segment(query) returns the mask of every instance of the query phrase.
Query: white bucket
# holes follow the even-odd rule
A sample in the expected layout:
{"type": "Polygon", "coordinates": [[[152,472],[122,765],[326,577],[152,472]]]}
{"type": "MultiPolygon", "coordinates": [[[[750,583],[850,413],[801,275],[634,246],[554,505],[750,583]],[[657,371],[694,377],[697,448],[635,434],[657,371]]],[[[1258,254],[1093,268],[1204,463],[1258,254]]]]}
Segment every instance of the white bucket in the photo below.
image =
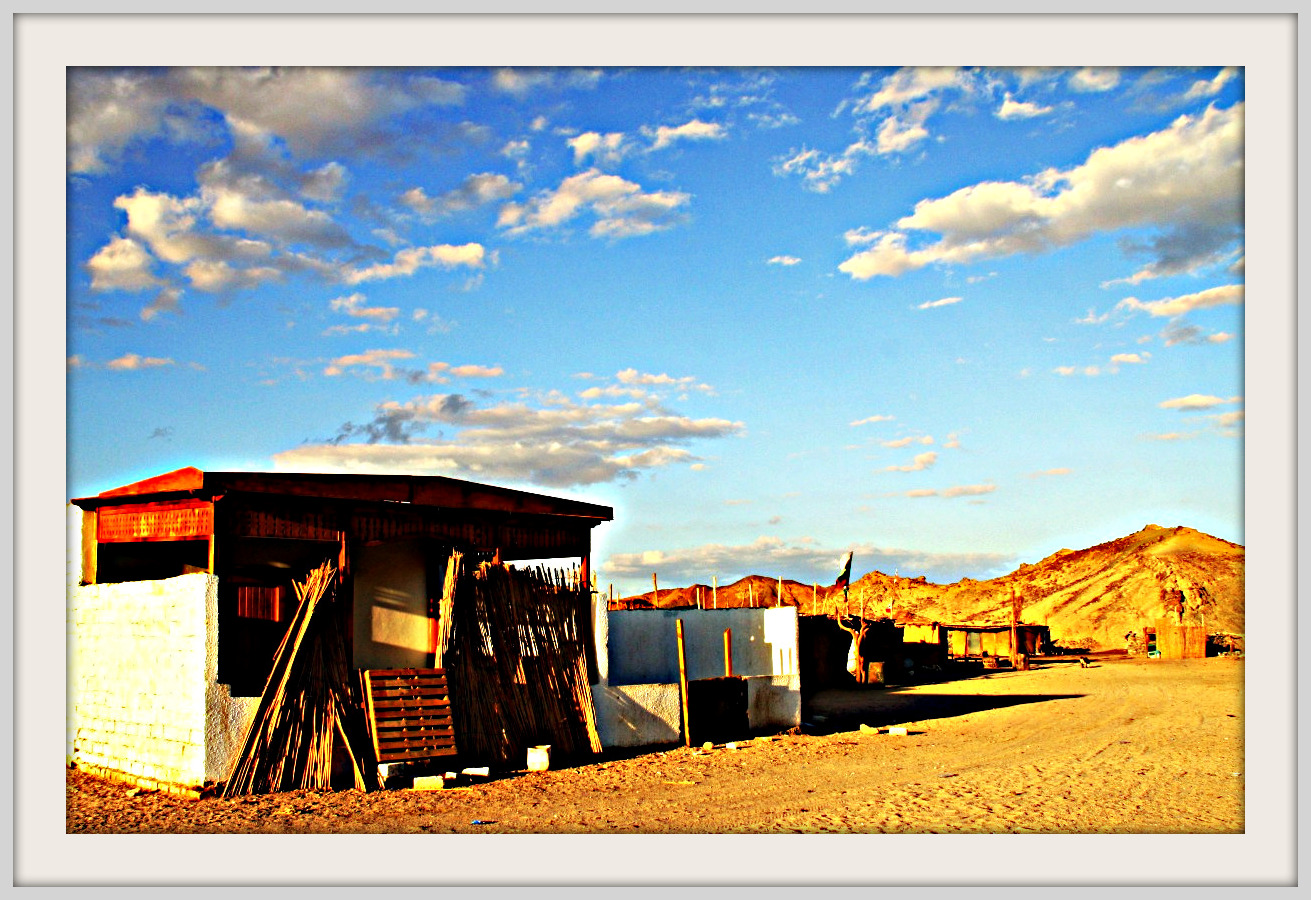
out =
{"type": "Polygon", "coordinates": [[[547,771],[550,767],[550,745],[539,745],[539,746],[528,748],[527,753],[527,767],[529,771],[547,771]]]}

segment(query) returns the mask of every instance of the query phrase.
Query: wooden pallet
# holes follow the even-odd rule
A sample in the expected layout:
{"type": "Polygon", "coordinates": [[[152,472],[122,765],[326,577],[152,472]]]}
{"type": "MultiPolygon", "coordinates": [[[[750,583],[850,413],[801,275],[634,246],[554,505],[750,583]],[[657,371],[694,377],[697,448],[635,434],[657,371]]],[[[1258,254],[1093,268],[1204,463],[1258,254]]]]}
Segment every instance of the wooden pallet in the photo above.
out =
{"type": "Polygon", "coordinates": [[[455,755],[457,752],[445,669],[378,669],[363,671],[366,706],[376,758],[379,763],[416,760],[455,755]]]}

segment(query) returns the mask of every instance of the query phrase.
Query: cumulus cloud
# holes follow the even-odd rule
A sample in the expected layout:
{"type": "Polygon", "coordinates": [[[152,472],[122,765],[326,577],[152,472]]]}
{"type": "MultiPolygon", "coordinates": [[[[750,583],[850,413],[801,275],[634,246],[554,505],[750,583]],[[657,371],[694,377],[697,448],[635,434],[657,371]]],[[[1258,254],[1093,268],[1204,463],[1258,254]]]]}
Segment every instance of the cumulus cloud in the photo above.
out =
{"type": "Polygon", "coordinates": [[[721,124],[694,119],[678,126],[661,126],[654,128],[643,128],[644,132],[653,139],[651,150],[664,149],[677,141],[688,140],[719,140],[727,137],[727,129],[721,124]]]}
{"type": "Polygon", "coordinates": [[[873,113],[885,109],[901,108],[930,95],[947,89],[968,90],[970,86],[970,77],[967,71],[957,67],[909,67],[900,69],[883,79],[875,92],[855,102],[854,109],[856,113],[873,113]]]}
{"type": "Polygon", "coordinates": [[[891,421],[895,418],[890,415],[877,414],[872,416],[850,422],[849,426],[854,427],[886,421],[891,421]]]}
{"type": "Polygon", "coordinates": [[[414,122],[400,120],[417,111],[461,104],[467,89],[457,83],[400,69],[328,68],[176,68],[156,70],[71,69],[69,74],[68,165],[71,172],[94,174],[107,170],[133,142],[163,134],[180,141],[210,140],[216,129],[213,110],[227,127],[247,127],[279,136],[295,153],[315,155],[382,147],[404,127],[414,136],[414,122]]]}
{"type": "Polygon", "coordinates": [[[588,131],[569,139],[566,143],[574,151],[574,164],[581,164],[590,157],[601,163],[613,165],[621,161],[629,149],[623,133],[611,133],[603,134],[588,131]]]}
{"type": "Polygon", "coordinates": [[[469,176],[455,188],[436,197],[429,197],[420,186],[413,188],[400,195],[400,203],[426,219],[433,220],[440,217],[474,209],[487,204],[508,199],[518,192],[523,186],[498,173],[481,173],[469,176]]]}
{"type": "Polygon", "coordinates": [[[422,268],[433,266],[449,269],[459,266],[480,270],[484,264],[485,248],[477,242],[456,246],[447,244],[404,249],[396,253],[391,263],[384,263],[344,272],[342,280],[348,284],[354,285],[362,282],[411,275],[422,268]]]}
{"type": "Polygon", "coordinates": [[[776,175],[797,175],[802,178],[804,187],[818,193],[827,193],[843,179],[856,171],[860,159],[877,153],[877,144],[862,140],[851,144],[839,154],[832,154],[808,148],[793,152],[788,156],[775,160],[773,170],[776,175]]]}
{"type": "Polygon", "coordinates": [[[1120,70],[1114,67],[1085,67],[1078,70],[1071,75],[1068,82],[1071,89],[1082,92],[1103,92],[1113,89],[1119,84],[1121,75],[1120,70]]]}
{"type": "Polygon", "coordinates": [[[400,315],[399,307],[371,307],[364,305],[366,298],[364,294],[356,292],[350,295],[336,298],[330,301],[330,308],[335,311],[344,313],[349,316],[368,319],[384,324],[389,323],[400,315]]]}
{"type": "Polygon", "coordinates": [[[907,436],[902,438],[880,442],[882,446],[895,449],[905,447],[914,443],[918,443],[924,445],[929,445],[934,443],[934,437],[927,435],[920,436],[907,436]]]}
{"type": "Polygon", "coordinates": [[[1161,244],[1140,249],[1157,254],[1159,263],[1173,271],[1191,271],[1212,261],[1239,241],[1243,215],[1243,104],[1224,109],[1211,107],[1198,116],[1181,116],[1166,129],[1093,151],[1084,163],[1066,170],[1047,170],[1022,181],[977,183],[940,198],[922,200],[889,231],[852,230],[868,247],[844,261],[838,268],[856,280],[897,275],[932,264],[963,264],[1022,253],[1046,252],[1087,239],[1098,233],[1151,228],[1166,235],[1161,244]],[[911,246],[911,235],[938,234],[938,240],[923,246],[911,246]]]}
{"type": "Polygon", "coordinates": [[[798,257],[787,255],[781,255],[768,258],[767,263],[773,265],[780,265],[789,267],[797,265],[801,263],[802,259],[798,257]]]}
{"type": "Polygon", "coordinates": [[[1223,285],[1194,293],[1152,301],[1142,301],[1130,296],[1122,300],[1116,306],[1117,310],[1143,311],[1154,317],[1178,317],[1198,309],[1202,309],[1225,305],[1241,305],[1245,298],[1245,289],[1243,285],[1223,285]]]}
{"type": "Polygon", "coordinates": [[[690,442],[741,434],[743,423],[715,418],[692,419],[645,403],[580,404],[552,393],[535,406],[523,401],[509,401],[483,407],[461,394],[437,394],[402,403],[390,401],[377,405],[372,420],[360,425],[346,422],[332,440],[303,445],[274,457],[279,468],[315,471],[403,471],[434,474],[459,474],[480,479],[494,478],[562,486],[631,479],[646,470],[699,461],[686,446],[690,442]],[[423,431],[440,424],[460,430],[452,439],[419,439],[423,431]]]}
{"type": "Polygon", "coordinates": [[[1040,105],[1032,102],[1016,101],[1008,91],[1001,105],[995,113],[996,117],[1003,120],[1032,118],[1048,114],[1052,111],[1053,107],[1040,105]]]}
{"type": "Polygon", "coordinates": [[[1111,364],[1115,365],[1122,364],[1144,364],[1151,355],[1148,353],[1122,353],[1113,355],[1110,360],[1111,364]]]}
{"type": "Polygon", "coordinates": [[[344,355],[333,359],[323,371],[324,375],[329,377],[342,375],[353,371],[358,374],[362,369],[368,377],[376,377],[389,381],[397,376],[393,365],[396,361],[414,358],[415,354],[411,351],[400,349],[391,350],[370,350],[363,353],[344,355]]]}
{"type": "Polygon", "coordinates": [[[589,211],[595,218],[589,232],[595,237],[620,238],[642,235],[670,228],[685,220],[684,208],[690,200],[690,194],[674,191],[644,192],[638,184],[593,168],[565,179],[558,188],[540,193],[527,203],[508,203],[502,209],[497,225],[513,235],[558,227],[589,211]]]}
{"type": "Polygon", "coordinates": [[[1223,398],[1211,395],[1191,394],[1183,397],[1169,399],[1158,404],[1159,408],[1183,410],[1208,409],[1220,405],[1241,402],[1242,397],[1223,398]]]}
{"type": "Polygon", "coordinates": [[[1184,100],[1191,100],[1212,97],[1219,93],[1223,87],[1239,75],[1237,68],[1230,66],[1221,69],[1213,79],[1204,79],[1195,81],[1184,95],[1184,100]]]}
{"type": "Polygon", "coordinates": [[[887,466],[884,471],[893,471],[908,472],[921,471],[930,467],[936,463],[938,456],[937,452],[933,451],[929,451],[915,456],[910,464],[899,466],[887,466]]]}
{"type": "Polygon", "coordinates": [[[153,273],[154,259],[139,242],[130,238],[116,237],[95,254],[85,265],[91,275],[91,287],[95,290],[118,290],[137,291],[160,286],[161,280],[153,273]]]}

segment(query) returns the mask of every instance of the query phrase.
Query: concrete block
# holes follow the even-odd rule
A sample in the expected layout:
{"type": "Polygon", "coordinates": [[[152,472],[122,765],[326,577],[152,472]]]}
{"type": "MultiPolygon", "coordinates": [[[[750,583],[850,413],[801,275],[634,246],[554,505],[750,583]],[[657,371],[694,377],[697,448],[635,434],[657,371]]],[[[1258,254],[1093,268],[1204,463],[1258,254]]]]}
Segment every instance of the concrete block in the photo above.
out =
{"type": "Polygon", "coordinates": [[[412,789],[424,791],[431,790],[442,790],[445,786],[445,778],[441,775],[430,775],[426,776],[416,776],[413,780],[412,789]]]}

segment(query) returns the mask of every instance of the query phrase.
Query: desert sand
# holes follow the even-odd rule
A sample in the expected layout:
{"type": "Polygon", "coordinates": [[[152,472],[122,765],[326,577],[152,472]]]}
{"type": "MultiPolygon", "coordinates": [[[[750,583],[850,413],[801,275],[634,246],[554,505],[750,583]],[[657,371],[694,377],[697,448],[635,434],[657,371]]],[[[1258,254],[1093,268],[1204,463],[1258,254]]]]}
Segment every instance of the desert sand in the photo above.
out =
{"type": "Polygon", "coordinates": [[[1177,661],[1118,657],[1081,667],[1077,662],[1041,662],[1031,671],[993,670],[979,677],[933,684],[821,692],[807,706],[808,733],[761,736],[730,748],[672,748],[608,754],[598,760],[545,771],[496,774],[486,782],[434,791],[296,792],[232,799],[186,800],[138,791],[73,770],[68,773],[66,819],[68,833],[879,833],[1242,833],[1244,821],[1243,661],[1232,657],[1177,661]],[[907,734],[887,734],[887,726],[903,726],[907,734]]]}

